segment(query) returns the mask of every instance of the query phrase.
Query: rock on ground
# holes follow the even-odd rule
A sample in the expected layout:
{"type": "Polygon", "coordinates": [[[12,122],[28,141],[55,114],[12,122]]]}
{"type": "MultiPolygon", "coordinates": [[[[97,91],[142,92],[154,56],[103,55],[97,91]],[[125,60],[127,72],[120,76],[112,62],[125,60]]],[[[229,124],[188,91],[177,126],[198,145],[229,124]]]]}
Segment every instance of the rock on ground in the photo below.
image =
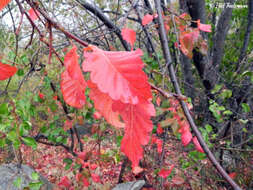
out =
{"type": "Polygon", "coordinates": [[[138,181],[123,183],[119,184],[115,187],[111,190],[139,190],[144,186],[145,182],[144,180],[138,180],[138,181]]]}
{"type": "Polygon", "coordinates": [[[40,179],[36,180],[33,180],[32,177],[32,173],[36,172],[30,167],[26,165],[22,165],[20,166],[22,167],[18,168],[17,164],[9,163],[11,164],[2,164],[0,167],[0,190],[22,190],[26,187],[28,187],[30,183],[35,183],[41,181],[43,184],[40,189],[43,190],[51,190],[53,189],[53,185],[44,177],[40,175],[40,179]],[[21,183],[20,187],[16,187],[14,184],[14,183],[17,179],[21,179],[21,183]]]}

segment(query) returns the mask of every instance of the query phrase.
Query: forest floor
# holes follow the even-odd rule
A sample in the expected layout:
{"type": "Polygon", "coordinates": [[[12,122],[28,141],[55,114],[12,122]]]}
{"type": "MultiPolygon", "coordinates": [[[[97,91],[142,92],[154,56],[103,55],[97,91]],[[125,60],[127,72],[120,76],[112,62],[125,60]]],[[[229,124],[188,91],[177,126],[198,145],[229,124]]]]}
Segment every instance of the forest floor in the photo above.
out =
{"type": "MultiPolygon", "coordinates": [[[[110,128],[103,132],[103,138],[99,140],[90,135],[83,136],[82,141],[84,145],[83,150],[83,169],[82,173],[87,179],[90,187],[84,187],[83,184],[77,181],[77,176],[78,170],[74,168],[77,163],[80,163],[80,158],[75,158],[62,147],[38,144],[36,151],[22,144],[21,148],[23,163],[31,166],[39,173],[45,176],[51,183],[55,184],[55,189],[65,189],[57,185],[65,175],[71,180],[71,185],[78,189],[87,189],[108,190],[113,188],[118,183],[119,177],[124,160],[124,156],[120,153],[120,149],[116,139],[112,139],[114,131],[110,128]],[[72,159],[73,163],[66,170],[66,162],[72,159]]],[[[145,147],[144,158],[141,162],[143,171],[135,175],[132,171],[130,162],[127,162],[125,170],[123,171],[121,181],[124,182],[133,181],[145,178],[146,184],[151,185],[142,189],[151,190],[169,189],[196,190],[226,190],[225,182],[218,174],[208,159],[204,157],[200,160],[193,160],[189,154],[191,147],[184,148],[180,141],[173,135],[167,134],[162,153],[157,153],[157,149],[156,145],[151,145],[151,143],[145,147]],[[171,173],[168,177],[162,178],[158,174],[161,169],[169,169],[174,166],[171,173]]],[[[0,163],[6,162],[9,157],[5,150],[0,153],[0,163]]],[[[77,142],[73,150],[78,150],[77,142]]],[[[12,162],[17,162],[14,158],[12,162]]],[[[244,170],[246,173],[251,171],[244,170]]],[[[237,175],[232,173],[231,175],[237,175]]]]}

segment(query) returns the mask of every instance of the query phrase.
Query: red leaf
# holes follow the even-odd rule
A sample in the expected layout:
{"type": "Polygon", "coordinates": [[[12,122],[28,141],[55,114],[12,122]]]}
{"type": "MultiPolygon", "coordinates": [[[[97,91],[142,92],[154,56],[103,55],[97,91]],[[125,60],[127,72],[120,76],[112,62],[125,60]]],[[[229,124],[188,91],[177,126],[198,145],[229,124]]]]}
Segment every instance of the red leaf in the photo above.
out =
{"type": "Polygon", "coordinates": [[[236,175],[237,175],[236,172],[233,172],[229,174],[230,178],[235,179],[236,175]]]}
{"type": "Polygon", "coordinates": [[[181,128],[177,131],[182,134],[187,132],[190,131],[190,126],[188,122],[186,120],[180,121],[180,118],[178,118],[179,116],[178,115],[174,115],[174,118],[177,118],[178,123],[180,127],[181,128]]]}
{"type": "Polygon", "coordinates": [[[130,42],[130,44],[133,49],[134,44],[136,40],[136,32],[134,30],[127,28],[123,28],[121,32],[123,39],[126,40],[129,44],[130,42]]]}
{"type": "Polygon", "coordinates": [[[39,94],[38,94],[40,99],[43,100],[45,95],[44,94],[39,92],[39,94]]]}
{"type": "Polygon", "coordinates": [[[97,183],[101,183],[100,176],[96,174],[92,173],[91,172],[91,177],[94,182],[97,183]]]}
{"type": "Polygon", "coordinates": [[[53,99],[57,101],[58,98],[56,94],[53,98],[53,99]]]}
{"type": "Polygon", "coordinates": [[[88,179],[84,177],[83,180],[83,184],[86,188],[87,187],[90,185],[88,180],[86,180],[88,179]]]}
{"type": "Polygon", "coordinates": [[[33,9],[32,7],[28,12],[30,17],[33,21],[37,19],[38,19],[39,12],[38,11],[33,9]]]}
{"type": "Polygon", "coordinates": [[[121,143],[121,151],[124,152],[127,157],[131,160],[133,168],[137,166],[138,166],[139,162],[143,157],[143,150],[142,145],[146,145],[149,141],[150,132],[153,130],[152,122],[150,119],[150,117],[155,115],[155,111],[154,107],[152,103],[147,101],[139,102],[139,104],[135,105],[128,104],[124,104],[118,101],[118,102],[114,103],[113,106],[113,110],[118,111],[119,111],[121,116],[125,123],[125,133],[121,143]]]}
{"type": "Polygon", "coordinates": [[[195,43],[196,43],[199,36],[199,30],[194,30],[191,32],[181,32],[179,40],[180,42],[180,48],[183,53],[190,58],[192,58],[192,53],[195,43]]]}
{"type": "Polygon", "coordinates": [[[8,3],[12,0],[0,0],[0,12],[8,3]]]}
{"type": "Polygon", "coordinates": [[[182,144],[185,146],[187,146],[190,142],[192,138],[192,135],[190,131],[189,131],[182,133],[181,138],[182,144]]]}
{"type": "Polygon", "coordinates": [[[83,160],[87,159],[86,158],[86,152],[79,152],[78,154],[77,152],[78,158],[79,158],[83,160]]]}
{"type": "Polygon", "coordinates": [[[181,36],[180,34],[179,42],[180,40],[180,48],[184,55],[185,55],[190,58],[192,58],[193,55],[192,52],[194,45],[193,47],[193,42],[191,38],[191,35],[188,33],[183,32],[181,36]]]}
{"type": "Polygon", "coordinates": [[[90,169],[93,170],[94,170],[98,167],[97,164],[93,163],[95,164],[90,164],[90,169]]]}
{"type": "Polygon", "coordinates": [[[151,143],[154,144],[156,143],[157,139],[158,139],[156,135],[152,135],[151,143]]]}
{"type": "Polygon", "coordinates": [[[142,69],[144,65],[141,59],[142,51],[139,49],[135,51],[127,52],[122,51],[114,52],[104,51],[100,49],[95,46],[89,46],[89,51],[91,48],[92,52],[86,52],[87,50],[86,48],[84,54],[85,60],[83,63],[83,70],[91,72],[90,78],[92,82],[96,84],[98,88],[101,92],[106,93],[114,100],[119,100],[125,103],[137,104],[142,96],[146,100],[152,97],[149,83],[146,75],[142,69]]]}
{"type": "Polygon", "coordinates": [[[106,120],[107,122],[114,126],[119,128],[123,128],[125,125],[124,123],[120,121],[119,114],[118,112],[114,112],[112,109],[113,100],[106,94],[98,90],[97,86],[93,83],[89,81],[88,80],[88,85],[91,90],[89,95],[91,99],[92,100],[94,101],[94,105],[95,109],[99,111],[103,116],[106,120]]]}
{"type": "Polygon", "coordinates": [[[70,129],[71,129],[73,124],[72,125],[72,121],[67,119],[65,122],[63,127],[64,131],[66,131],[70,129]]]}
{"type": "Polygon", "coordinates": [[[205,32],[211,32],[211,25],[205,24],[200,23],[200,19],[197,20],[198,29],[205,32]]]}
{"type": "Polygon", "coordinates": [[[200,152],[204,153],[204,151],[201,146],[197,138],[196,139],[196,135],[193,139],[193,142],[195,146],[195,149],[200,152]]]}
{"type": "Polygon", "coordinates": [[[142,22],[143,27],[144,26],[150,23],[150,21],[151,23],[154,18],[154,16],[149,14],[147,14],[143,17],[142,22]]]}
{"type": "Polygon", "coordinates": [[[163,130],[159,122],[157,125],[157,132],[158,134],[162,134],[163,132],[163,130]]]}
{"type": "Polygon", "coordinates": [[[99,112],[95,111],[93,115],[94,118],[97,119],[101,119],[102,116],[99,112]]]}
{"type": "Polygon", "coordinates": [[[0,62],[0,80],[5,80],[9,78],[15,74],[17,72],[17,68],[13,66],[7,65],[9,64],[4,64],[0,62]]]}
{"type": "Polygon", "coordinates": [[[82,173],[77,173],[75,176],[77,182],[79,182],[83,176],[82,173]]]}
{"type": "Polygon", "coordinates": [[[172,171],[174,167],[174,163],[170,168],[169,170],[163,168],[158,174],[160,177],[164,178],[164,179],[168,177],[172,171]]]}
{"type": "Polygon", "coordinates": [[[69,188],[71,185],[71,183],[67,176],[64,176],[64,178],[63,176],[61,180],[58,184],[58,186],[63,186],[67,188],[69,188]]]}
{"type": "Polygon", "coordinates": [[[163,141],[164,140],[158,139],[156,141],[157,147],[157,151],[158,153],[162,153],[163,141]]]}
{"type": "Polygon", "coordinates": [[[63,96],[65,102],[71,106],[77,108],[82,108],[85,103],[86,98],[85,97],[85,89],[87,85],[83,77],[82,72],[78,63],[78,56],[76,52],[77,49],[75,45],[66,55],[64,59],[64,62],[66,69],[61,75],[61,89],[63,96]]]}

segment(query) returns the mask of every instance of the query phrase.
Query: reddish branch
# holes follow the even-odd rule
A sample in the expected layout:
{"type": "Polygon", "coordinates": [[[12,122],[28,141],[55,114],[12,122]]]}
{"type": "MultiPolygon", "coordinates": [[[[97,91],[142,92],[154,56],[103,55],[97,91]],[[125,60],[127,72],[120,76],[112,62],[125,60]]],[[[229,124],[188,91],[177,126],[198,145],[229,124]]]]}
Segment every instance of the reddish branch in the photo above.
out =
{"type": "MultiPolygon", "coordinates": [[[[230,177],[215,158],[214,156],[206,144],[194,121],[186,104],[183,100],[180,100],[183,109],[187,119],[201,146],[204,150],[207,155],[207,156],[218,171],[235,190],[241,190],[241,189],[230,177]]],[[[158,14],[159,31],[159,35],[165,59],[168,66],[169,74],[175,90],[178,95],[182,96],[181,92],[175,73],[174,68],[172,64],[172,61],[169,48],[168,47],[168,42],[167,37],[164,26],[161,9],[160,0],[155,0],[156,7],[158,14]]]]}
{"type": "Polygon", "coordinates": [[[86,47],[88,46],[88,44],[77,37],[66,30],[66,29],[56,22],[51,18],[47,15],[49,14],[45,12],[45,11],[41,9],[35,4],[33,0],[26,0],[26,1],[33,9],[38,11],[51,25],[51,26],[65,34],[66,36],[74,40],[80,44],[86,47]]]}

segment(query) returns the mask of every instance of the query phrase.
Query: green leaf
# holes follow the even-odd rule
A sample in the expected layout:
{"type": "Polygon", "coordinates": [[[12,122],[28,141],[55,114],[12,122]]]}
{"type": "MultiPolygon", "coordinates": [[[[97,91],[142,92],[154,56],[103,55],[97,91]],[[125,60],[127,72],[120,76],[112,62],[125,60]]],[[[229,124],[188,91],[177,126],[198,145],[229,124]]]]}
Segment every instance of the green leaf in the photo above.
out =
{"type": "Polygon", "coordinates": [[[210,92],[213,94],[214,94],[218,92],[219,90],[220,92],[220,88],[221,89],[223,85],[221,84],[219,85],[215,85],[214,89],[210,92]]]}
{"type": "Polygon", "coordinates": [[[23,62],[24,63],[28,63],[29,61],[29,60],[26,55],[22,55],[21,58],[21,59],[23,62]]]}
{"type": "Polygon", "coordinates": [[[56,111],[58,107],[56,103],[52,102],[53,103],[49,104],[50,109],[54,112],[56,111]]]}
{"type": "Polygon", "coordinates": [[[245,128],[243,128],[242,131],[246,133],[249,131],[245,128]]]}
{"type": "Polygon", "coordinates": [[[0,148],[4,148],[4,147],[6,143],[6,139],[4,138],[0,138],[0,148]]]}
{"type": "Polygon", "coordinates": [[[25,130],[27,130],[27,131],[32,129],[32,124],[28,121],[24,121],[22,125],[25,130]]]}
{"type": "Polygon", "coordinates": [[[242,103],[241,105],[243,109],[243,110],[245,113],[249,113],[250,111],[250,106],[246,103],[242,103]]]}
{"type": "Polygon", "coordinates": [[[31,180],[39,180],[39,174],[35,172],[32,172],[31,178],[33,179],[31,180]]]}
{"type": "Polygon", "coordinates": [[[18,139],[14,141],[13,140],[13,145],[16,150],[19,149],[19,148],[21,144],[21,143],[18,139]]]}
{"type": "Polygon", "coordinates": [[[58,143],[62,141],[63,139],[63,137],[62,136],[58,136],[56,139],[57,144],[58,143]]]}
{"type": "Polygon", "coordinates": [[[72,159],[68,158],[64,158],[66,159],[63,159],[63,162],[68,164],[72,164],[73,163],[72,159]]]}
{"type": "Polygon", "coordinates": [[[116,139],[117,146],[120,147],[121,146],[121,142],[123,138],[123,136],[117,136],[116,139]]]}
{"type": "Polygon", "coordinates": [[[18,77],[19,76],[23,76],[24,74],[24,70],[23,69],[19,69],[17,72],[18,77]]]}
{"type": "Polygon", "coordinates": [[[13,130],[11,131],[7,134],[8,139],[12,141],[13,142],[17,140],[18,138],[16,131],[13,130]]]}
{"type": "Polygon", "coordinates": [[[8,111],[8,104],[6,103],[4,103],[0,105],[0,114],[3,115],[7,115],[8,111]]]}
{"type": "Polygon", "coordinates": [[[205,126],[206,131],[209,133],[213,131],[213,129],[211,125],[207,124],[205,126]]]}
{"type": "Polygon", "coordinates": [[[43,184],[43,182],[41,181],[37,182],[35,182],[29,183],[29,189],[32,190],[40,190],[40,189],[43,184]]]}
{"type": "Polygon", "coordinates": [[[37,144],[35,140],[36,139],[34,139],[31,137],[22,137],[22,139],[26,145],[30,146],[34,149],[38,148],[37,147],[37,144]]]}
{"type": "Polygon", "coordinates": [[[21,188],[21,185],[22,181],[21,177],[17,177],[13,182],[13,185],[17,187],[17,188],[21,188]]]}
{"type": "Polygon", "coordinates": [[[232,95],[232,91],[227,89],[224,89],[220,95],[218,95],[224,99],[230,98],[232,95]]]}
{"type": "Polygon", "coordinates": [[[239,119],[240,122],[244,124],[245,124],[249,121],[246,119],[247,120],[239,119]]]}
{"type": "Polygon", "coordinates": [[[222,113],[225,115],[232,115],[233,113],[229,110],[227,110],[222,113]]]}

